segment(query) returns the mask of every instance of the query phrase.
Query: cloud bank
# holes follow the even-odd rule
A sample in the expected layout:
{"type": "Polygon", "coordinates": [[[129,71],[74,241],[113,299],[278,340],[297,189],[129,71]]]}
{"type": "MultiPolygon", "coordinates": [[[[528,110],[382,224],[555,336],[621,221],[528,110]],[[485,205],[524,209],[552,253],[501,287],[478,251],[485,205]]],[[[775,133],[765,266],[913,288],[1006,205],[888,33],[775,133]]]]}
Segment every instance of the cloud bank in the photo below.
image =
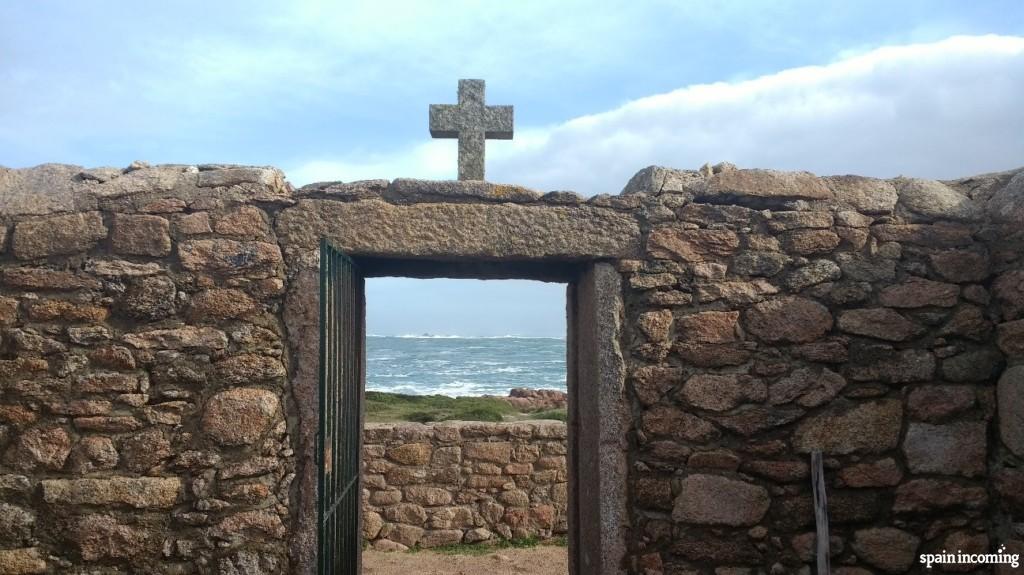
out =
{"type": "MultiPolygon", "coordinates": [[[[693,169],[706,162],[729,161],[741,166],[807,170],[822,174],[854,173],[884,177],[902,174],[936,178],[948,178],[1024,166],[1024,37],[987,35],[954,37],[931,43],[884,47],[852,55],[825,65],[790,69],[744,81],[693,85],[628,102],[608,112],[579,117],[553,126],[519,126],[513,142],[488,142],[488,180],[528,185],[541,190],[570,189],[586,194],[617,193],[635,171],[650,164],[693,169]]],[[[454,178],[456,157],[454,140],[425,141],[388,156],[318,160],[291,167],[286,173],[295,184],[328,179],[350,180],[377,177],[454,178]]]]}

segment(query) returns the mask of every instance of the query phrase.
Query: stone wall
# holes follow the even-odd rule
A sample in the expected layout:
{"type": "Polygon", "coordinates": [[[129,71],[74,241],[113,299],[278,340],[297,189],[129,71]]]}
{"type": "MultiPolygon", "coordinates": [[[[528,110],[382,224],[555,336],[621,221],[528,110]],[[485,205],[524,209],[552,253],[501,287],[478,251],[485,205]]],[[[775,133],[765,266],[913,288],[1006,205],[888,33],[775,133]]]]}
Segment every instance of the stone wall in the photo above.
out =
{"type": "Polygon", "coordinates": [[[566,532],[567,479],[566,458],[566,425],[556,421],[529,421],[518,423],[369,424],[364,432],[363,521],[364,536],[376,549],[403,550],[413,546],[428,547],[459,543],[473,543],[495,539],[547,538],[566,532]]]}
{"type": "MultiPolygon", "coordinates": [[[[623,533],[622,570],[631,573],[712,573],[717,568],[756,568],[774,573],[798,572],[810,563],[813,537],[808,452],[824,450],[835,564],[847,575],[913,571],[916,552],[1006,547],[1021,552],[1024,511],[1024,171],[945,182],[744,170],[725,165],[690,172],[649,167],[636,175],[621,195],[584,199],[566,191],[542,195],[515,186],[402,180],[313,185],[294,191],[274,169],[221,166],[136,166],[123,170],[52,165],[0,172],[0,573],[309,573],[315,542],[313,443],[316,429],[317,241],[323,235],[358,257],[471,263],[485,274],[511,275],[522,262],[612,262],[620,272],[624,307],[620,322],[628,375],[620,392],[631,422],[620,441],[592,442],[598,459],[628,444],[628,517],[609,526],[623,533]]],[[[521,501],[525,477],[496,475],[493,498],[521,501]]],[[[406,473],[401,464],[370,444],[370,463],[406,473]]],[[[435,427],[431,459],[443,449],[435,427]]],[[[367,479],[370,493],[392,492],[367,479]]]]}
{"type": "Polygon", "coordinates": [[[280,311],[285,282],[283,259],[271,226],[274,212],[291,199],[281,174],[272,169],[135,165],[127,171],[50,166],[24,171],[0,171],[0,188],[5,248],[0,260],[0,320],[3,345],[0,380],[0,573],[278,573],[287,570],[294,460],[288,421],[287,357],[280,311]]]}
{"type": "Polygon", "coordinates": [[[625,277],[636,451],[631,452],[633,510],[631,571],[676,574],[697,568],[759,566],[781,574],[812,562],[814,521],[808,454],[816,448],[824,451],[834,564],[849,574],[916,571],[918,553],[960,550],[979,553],[1003,544],[1019,552],[1022,503],[1021,399],[1024,322],[1024,173],[990,175],[946,183],[912,179],[880,180],[850,176],[819,178],[807,174],[735,169],[727,165],[690,172],[649,168],[632,179],[625,192],[645,192],[645,259],[619,262],[625,277]]]}

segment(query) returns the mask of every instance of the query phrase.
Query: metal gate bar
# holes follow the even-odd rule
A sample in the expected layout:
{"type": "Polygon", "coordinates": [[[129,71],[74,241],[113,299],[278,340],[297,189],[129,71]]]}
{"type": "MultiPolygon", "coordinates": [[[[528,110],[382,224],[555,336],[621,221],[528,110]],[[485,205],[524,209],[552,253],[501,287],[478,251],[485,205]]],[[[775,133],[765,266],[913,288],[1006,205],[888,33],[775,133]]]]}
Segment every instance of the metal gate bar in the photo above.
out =
{"type": "Polygon", "coordinates": [[[362,421],[363,341],[363,281],[353,261],[322,239],[320,249],[320,353],[319,394],[320,420],[317,441],[318,483],[318,575],[358,575],[361,539],[360,518],[360,458],[362,421]]]}

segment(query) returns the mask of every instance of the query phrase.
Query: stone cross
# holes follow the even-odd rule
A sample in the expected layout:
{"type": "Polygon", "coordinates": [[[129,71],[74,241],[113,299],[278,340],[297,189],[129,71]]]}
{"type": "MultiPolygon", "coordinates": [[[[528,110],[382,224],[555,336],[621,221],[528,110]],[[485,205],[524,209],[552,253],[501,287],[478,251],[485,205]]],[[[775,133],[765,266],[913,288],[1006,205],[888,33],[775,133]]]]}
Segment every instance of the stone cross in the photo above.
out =
{"type": "Polygon", "coordinates": [[[435,138],[458,138],[458,180],[483,180],[485,169],[485,139],[513,139],[513,106],[485,106],[485,81],[477,79],[460,79],[458,90],[458,105],[429,105],[429,125],[431,136],[435,138]]]}

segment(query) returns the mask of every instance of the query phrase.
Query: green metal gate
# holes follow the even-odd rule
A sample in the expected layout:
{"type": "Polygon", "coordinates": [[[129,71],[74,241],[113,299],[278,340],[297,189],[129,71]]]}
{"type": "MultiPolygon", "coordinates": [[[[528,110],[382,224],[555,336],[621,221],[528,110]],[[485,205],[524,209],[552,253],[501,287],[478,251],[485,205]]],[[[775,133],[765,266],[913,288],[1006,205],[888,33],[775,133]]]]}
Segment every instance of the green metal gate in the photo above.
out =
{"type": "Polygon", "coordinates": [[[363,382],[365,377],[364,364],[364,281],[353,261],[335,248],[326,240],[322,240],[320,248],[320,353],[319,394],[320,419],[317,439],[318,473],[318,575],[358,575],[360,571],[361,521],[361,493],[360,480],[363,382]]]}

